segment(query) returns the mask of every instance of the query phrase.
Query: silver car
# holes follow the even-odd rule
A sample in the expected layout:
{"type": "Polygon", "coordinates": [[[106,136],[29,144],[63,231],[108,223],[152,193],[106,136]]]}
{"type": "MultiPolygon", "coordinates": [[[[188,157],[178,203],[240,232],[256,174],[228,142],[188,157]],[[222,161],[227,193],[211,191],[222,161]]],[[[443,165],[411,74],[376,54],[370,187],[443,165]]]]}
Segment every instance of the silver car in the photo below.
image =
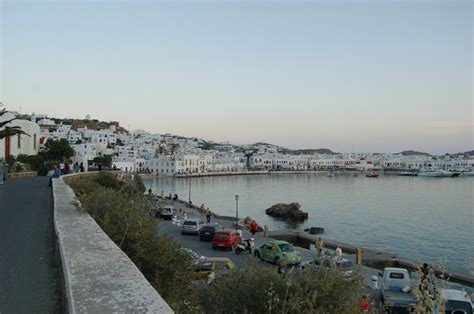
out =
{"type": "Polygon", "coordinates": [[[184,235],[185,234],[193,234],[198,235],[200,230],[204,224],[204,221],[199,218],[188,218],[183,222],[182,229],[181,233],[184,235]]]}

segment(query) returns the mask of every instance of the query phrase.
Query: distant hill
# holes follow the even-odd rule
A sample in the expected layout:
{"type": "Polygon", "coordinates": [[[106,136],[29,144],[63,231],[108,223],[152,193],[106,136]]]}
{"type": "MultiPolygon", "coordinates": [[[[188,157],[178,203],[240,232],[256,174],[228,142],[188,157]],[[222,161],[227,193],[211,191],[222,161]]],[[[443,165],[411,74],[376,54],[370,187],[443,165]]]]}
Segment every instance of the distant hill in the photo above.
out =
{"type": "Polygon", "coordinates": [[[462,155],[474,156],[474,150],[470,150],[472,151],[467,151],[461,154],[464,154],[462,155]]]}
{"type": "Polygon", "coordinates": [[[430,154],[423,152],[416,151],[412,150],[408,150],[398,153],[404,156],[431,156],[430,154]]]}

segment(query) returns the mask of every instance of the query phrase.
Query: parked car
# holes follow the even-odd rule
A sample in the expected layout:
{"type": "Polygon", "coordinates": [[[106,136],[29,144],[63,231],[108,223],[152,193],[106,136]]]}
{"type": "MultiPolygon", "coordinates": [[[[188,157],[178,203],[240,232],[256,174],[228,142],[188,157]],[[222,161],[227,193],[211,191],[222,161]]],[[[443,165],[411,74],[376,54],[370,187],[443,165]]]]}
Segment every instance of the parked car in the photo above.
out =
{"type": "Polygon", "coordinates": [[[172,220],[173,215],[176,215],[176,209],[172,206],[165,206],[161,212],[160,214],[160,218],[162,218],[166,220],[172,220]]]}
{"type": "Polygon", "coordinates": [[[407,269],[401,268],[394,268],[386,267],[381,275],[382,277],[382,281],[380,290],[381,292],[381,301],[384,308],[389,312],[391,308],[403,308],[411,312],[417,305],[417,299],[414,290],[417,285],[416,280],[413,279],[407,269]]]}
{"type": "Polygon", "coordinates": [[[256,248],[254,254],[256,257],[279,265],[284,262],[287,265],[296,265],[301,263],[301,256],[299,252],[294,249],[293,245],[285,241],[272,240],[256,248]]]}
{"type": "Polygon", "coordinates": [[[220,229],[222,230],[217,230],[214,237],[212,241],[212,247],[214,251],[218,248],[222,248],[226,249],[227,248],[233,250],[237,244],[241,242],[241,236],[240,232],[235,230],[229,229],[220,229]]]}
{"type": "Polygon", "coordinates": [[[212,241],[215,235],[216,231],[217,231],[224,228],[223,227],[217,223],[210,223],[203,225],[199,232],[199,235],[200,241],[212,241]]]}
{"type": "Polygon", "coordinates": [[[185,234],[193,234],[198,235],[201,228],[204,224],[203,220],[199,218],[188,218],[183,222],[182,229],[181,233],[184,235],[185,234]]]}
{"type": "Polygon", "coordinates": [[[473,305],[472,301],[470,297],[465,290],[447,289],[442,289],[440,297],[444,304],[445,311],[442,313],[436,306],[434,312],[435,314],[455,314],[459,313],[468,314],[473,314],[473,305]]]}
{"type": "Polygon", "coordinates": [[[335,257],[326,257],[322,256],[310,261],[308,261],[301,263],[300,267],[303,269],[307,267],[314,267],[323,271],[328,269],[333,268],[340,270],[346,277],[350,277],[357,269],[357,266],[351,261],[345,258],[335,257]]]}
{"type": "Polygon", "coordinates": [[[189,256],[190,256],[193,262],[193,264],[197,265],[199,261],[201,261],[205,259],[205,257],[200,255],[194,251],[188,248],[182,247],[184,248],[181,248],[182,251],[189,256]]]}
{"type": "Polygon", "coordinates": [[[205,279],[207,284],[210,284],[214,280],[216,276],[223,276],[227,275],[231,270],[235,268],[234,264],[229,258],[221,257],[209,257],[202,260],[197,264],[195,274],[194,276],[195,280],[201,280],[205,279]]]}

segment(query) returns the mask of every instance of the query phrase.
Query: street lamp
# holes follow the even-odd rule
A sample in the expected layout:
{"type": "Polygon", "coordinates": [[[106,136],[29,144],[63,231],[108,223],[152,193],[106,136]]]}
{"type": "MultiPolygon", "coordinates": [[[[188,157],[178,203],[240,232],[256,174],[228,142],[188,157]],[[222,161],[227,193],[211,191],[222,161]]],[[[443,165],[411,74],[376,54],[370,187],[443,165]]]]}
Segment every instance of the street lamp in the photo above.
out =
{"type": "Polygon", "coordinates": [[[235,227],[237,231],[238,228],[238,220],[239,222],[238,215],[238,205],[239,195],[235,195],[236,205],[236,225],[235,227]]]}
{"type": "Polygon", "coordinates": [[[191,180],[188,180],[188,192],[189,190],[188,197],[188,203],[191,203],[191,180]]]}

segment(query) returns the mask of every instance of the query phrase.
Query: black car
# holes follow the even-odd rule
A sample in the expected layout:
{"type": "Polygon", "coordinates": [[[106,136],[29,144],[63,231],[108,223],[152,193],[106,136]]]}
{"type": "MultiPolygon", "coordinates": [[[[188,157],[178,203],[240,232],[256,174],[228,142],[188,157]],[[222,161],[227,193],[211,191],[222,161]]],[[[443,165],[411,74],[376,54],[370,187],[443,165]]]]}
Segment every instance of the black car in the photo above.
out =
{"type": "Polygon", "coordinates": [[[199,233],[199,237],[200,241],[205,241],[209,242],[212,241],[217,230],[222,229],[223,229],[223,227],[217,223],[207,223],[209,224],[205,224],[200,230],[199,233]]]}

